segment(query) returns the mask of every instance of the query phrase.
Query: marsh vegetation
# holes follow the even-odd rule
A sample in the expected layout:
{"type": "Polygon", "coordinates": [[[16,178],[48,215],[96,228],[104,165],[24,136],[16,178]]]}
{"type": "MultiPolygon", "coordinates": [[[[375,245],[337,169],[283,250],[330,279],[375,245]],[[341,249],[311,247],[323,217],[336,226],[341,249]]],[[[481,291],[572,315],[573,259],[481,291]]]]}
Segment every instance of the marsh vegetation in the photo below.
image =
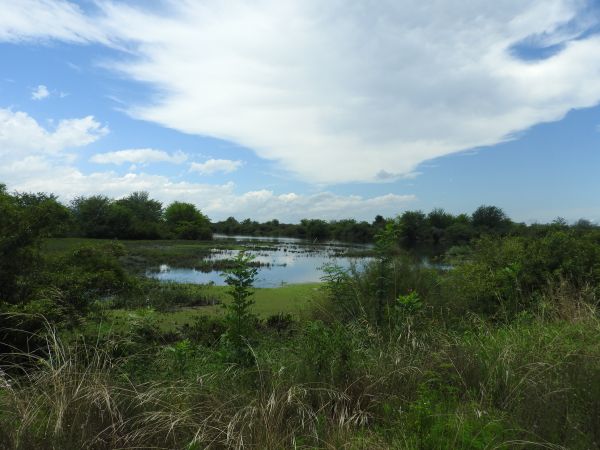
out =
{"type": "Polygon", "coordinates": [[[336,264],[353,253],[333,251],[335,258],[323,265],[320,282],[257,289],[261,266],[260,253],[283,252],[280,246],[264,241],[174,239],[162,240],[90,239],[74,231],[69,210],[47,194],[11,194],[0,188],[0,449],[214,448],[399,449],[591,449],[600,447],[600,229],[588,223],[514,224],[497,208],[484,207],[471,216],[449,219],[438,210],[432,215],[406,213],[379,223],[372,247],[356,249],[365,264],[336,264]],[[149,267],[163,265],[192,268],[211,260],[228,262],[220,267],[225,285],[165,282],[145,276],[149,267]],[[438,245],[428,260],[447,265],[423,264],[420,244],[438,245]],[[432,239],[434,227],[440,240],[432,239]]]}

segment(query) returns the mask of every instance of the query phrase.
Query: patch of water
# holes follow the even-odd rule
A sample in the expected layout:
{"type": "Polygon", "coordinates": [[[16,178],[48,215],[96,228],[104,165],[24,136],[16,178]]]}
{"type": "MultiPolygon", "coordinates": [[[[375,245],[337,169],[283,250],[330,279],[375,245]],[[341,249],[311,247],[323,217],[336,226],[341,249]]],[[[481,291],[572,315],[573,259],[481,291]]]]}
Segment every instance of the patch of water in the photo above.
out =
{"type": "MultiPolygon", "coordinates": [[[[257,239],[246,237],[236,237],[237,240],[246,242],[246,253],[263,265],[259,267],[255,287],[275,287],[287,284],[318,282],[323,275],[323,266],[327,264],[335,264],[347,269],[354,264],[359,268],[372,259],[367,257],[346,257],[342,254],[350,248],[354,249],[357,247],[336,243],[328,243],[324,245],[311,245],[304,241],[291,238],[265,239],[257,239]],[[258,241],[252,245],[251,240],[258,241]]],[[[147,271],[147,275],[160,280],[187,283],[225,285],[222,271],[216,270],[206,272],[189,268],[178,268],[162,265],[156,270],[147,271]]],[[[240,250],[218,250],[214,249],[208,259],[219,260],[228,260],[236,257],[240,250]]]]}

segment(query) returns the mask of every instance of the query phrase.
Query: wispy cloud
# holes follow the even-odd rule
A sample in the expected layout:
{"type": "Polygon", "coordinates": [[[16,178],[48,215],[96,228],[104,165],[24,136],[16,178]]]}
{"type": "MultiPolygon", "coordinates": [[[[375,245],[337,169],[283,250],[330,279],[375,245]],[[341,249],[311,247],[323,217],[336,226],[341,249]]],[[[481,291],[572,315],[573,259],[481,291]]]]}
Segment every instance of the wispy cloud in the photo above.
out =
{"type": "Polygon", "coordinates": [[[140,148],[136,149],[126,149],[117,151],[94,154],[89,161],[99,164],[111,164],[120,165],[126,163],[143,164],[160,162],[164,162],[176,164],[180,164],[187,160],[187,155],[180,151],[172,153],[167,153],[166,151],[148,148],[140,148]]]}
{"type": "Polygon", "coordinates": [[[47,98],[50,94],[50,93],[45,85],[38,85],[32,92],[30,97],[34,100],[41,100],[47,98]]]}
{"type": "Polygon", "coordinates": [[[230,173],[235,171],[242,166],[243,162],[238,160],[214,159],[210,159],[202,163],[191,162],[189,171],[196,172],[201,174],[208,175],[220,172],[225,173],[230,173]]]}

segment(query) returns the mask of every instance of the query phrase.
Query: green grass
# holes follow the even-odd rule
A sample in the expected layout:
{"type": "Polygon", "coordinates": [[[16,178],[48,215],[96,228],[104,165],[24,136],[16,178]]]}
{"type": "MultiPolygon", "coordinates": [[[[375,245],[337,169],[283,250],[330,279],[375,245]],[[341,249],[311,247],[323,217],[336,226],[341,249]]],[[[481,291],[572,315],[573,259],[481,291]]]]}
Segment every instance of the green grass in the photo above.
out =
{"type": "Polygon", "coordinates": [[[174,267],[180,267],[199,268],[206,265],[205,258],[210,254],[212,249],[228,250],[242,248],[234,243],[225,241],[198,241],[176,240],[117,240],[82,238],[53,238],[47,240],[42,249],[47,256],[61,256],[83,246],[100,246],[115,242],[124,246],[125,254],[119,258],[121,263],[126,270],[133,273],[140,273],[152,266],[157,266],[161,264],[167,264],[174,267]]]}
{"type": "MultiPolygon", "coordinates": [[[[298,317],[315,301],[321,298],[320,283],[308,283],[286,285],[276,288],[264,288],[256,289],[253,298],[255,302],[253,310],[259,317],[264,318],[281,313],[298,317]]],[[[223,307],[219,305],[212,306],[190,307],[177,308],[173,311],[163,312],[153,312],[153,316],[162,332],[174,331],[185,323],[191,324],[196,317],[204,315],[216,316],[224,313],[223,307]]],[[[146,310],[138,309],[131,310],[125,309],[116,309],[107,311],[107,317],[103,326],[114,331],[123,331],[128,325],[130,317],[143,315],[146,310]]],[[[206,288],[210,294],[225,303],[229,301],[226,291],[229,287],[223,286],[210,286],[206,288]]]]}

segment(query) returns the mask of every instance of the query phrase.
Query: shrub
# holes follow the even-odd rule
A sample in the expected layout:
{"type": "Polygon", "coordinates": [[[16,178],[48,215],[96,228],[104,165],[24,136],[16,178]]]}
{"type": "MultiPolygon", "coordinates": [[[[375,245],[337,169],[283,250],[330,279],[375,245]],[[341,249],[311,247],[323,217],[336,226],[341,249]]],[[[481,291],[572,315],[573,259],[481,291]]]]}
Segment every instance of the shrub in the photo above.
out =
{"type": "Polygon", "coordinates": [[[224,271],[225,282],[229,287],[228,294],[231,298],[230,302],[223,305],[225,310],[225,322],[227,326],[227,330],[223,337],[224,349],[234,361],[243,364],[250,364],[252,357],[249,345],[253,339],[258,321],[257,316],[250,310],[254,303],[251,298],[253,286],[258,269],[250,265],[253,258],[241,251],[234,260],[234,267],[224,271]]]}

